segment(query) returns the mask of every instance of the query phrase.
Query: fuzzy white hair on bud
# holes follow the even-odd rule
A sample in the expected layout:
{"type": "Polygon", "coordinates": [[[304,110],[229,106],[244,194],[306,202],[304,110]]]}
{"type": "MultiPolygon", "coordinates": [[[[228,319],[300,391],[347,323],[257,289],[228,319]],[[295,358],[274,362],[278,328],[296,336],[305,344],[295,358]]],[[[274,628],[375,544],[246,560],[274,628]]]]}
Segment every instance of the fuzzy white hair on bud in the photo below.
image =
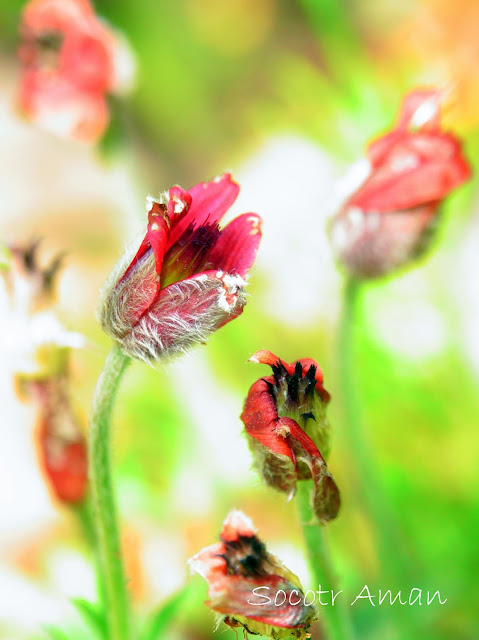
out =
{"type": "Polygon", "coordinates": [[[247,284],[241,276],[229,274],[219,271],[216,273],[216,277],[223,283],[223,290],[218,300],[218,304],[220,308],[227,312],[234,308],[237,302],[237,296],[238,292],[243,292],[243,291],[247,284]]]}
{"type": "Polygon", "coordinates": [[[241,312],[246,302],[244,291],[245,281],[239,276],[218,271],[214,274],[204,273],[172,284],[165,288],[156,299],[156,276],[153,255],[148,255],[138,261],[125,278],[111,279],[103,292],[98,314],[100,323],[105,332],[117,341],[126,355],[149,363],[170,358],[185,352],[194,346],[205,342],[210,334],[241,312]]]}

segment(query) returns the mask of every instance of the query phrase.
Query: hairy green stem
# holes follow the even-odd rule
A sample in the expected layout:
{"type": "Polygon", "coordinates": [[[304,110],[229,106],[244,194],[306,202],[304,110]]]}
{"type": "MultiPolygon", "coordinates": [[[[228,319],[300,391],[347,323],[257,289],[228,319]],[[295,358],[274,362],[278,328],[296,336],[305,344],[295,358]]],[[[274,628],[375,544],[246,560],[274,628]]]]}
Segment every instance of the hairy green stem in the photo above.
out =
{"type": "Polygon", "coordinates": [[[359,392],[359,377],[356,373],[354,363],[355,328],[357,320],[357,311],[361,290],[360,282],[350,278],[345,284],[342,315],[340,329],[339,354],[340,381],[345,421],[345,431],[351,452],[351,460],[355,462],[355,478],[360,496],[364,503],[376,530],[378,548],[383,566],[389,566],[392,574],[390,577],[411,581],[411,558],[401,531],[396,513],[391,509],[390,502],[382,489],[380,475],[368,432],[364,423],[359,392]]]}
{"type": "Polygon", "coordinates": [[[329,591],[331,596],[326,596],[327,606],[319,606],[319,614],[323,615],[328,639],[333,640],[352,640],[354,636],[348,613],[340,597],[332,603],[332,595],[338,593],[336,578],[327,545],[326,534],[326,527],[318,523],[312,510],[310,498],[312,487],[311,481],[298,481],[297,497],[298,511],[303,534],[311,577],[314,582],[313,590],[329,591]]]}
{"type": "Polygon", "coordinates": [[[97,383],[92,406],[88,438],[89,454],[90,485],[94,514],[94,523],[99,555],[109,634],[109,640],[128,640],[130,636],[129,604],[124,571],[112,478],[110,457],[111,447],[110,426],[115,397],[123,374],[129,361],[116,344],[108,355],[97,383]]]}

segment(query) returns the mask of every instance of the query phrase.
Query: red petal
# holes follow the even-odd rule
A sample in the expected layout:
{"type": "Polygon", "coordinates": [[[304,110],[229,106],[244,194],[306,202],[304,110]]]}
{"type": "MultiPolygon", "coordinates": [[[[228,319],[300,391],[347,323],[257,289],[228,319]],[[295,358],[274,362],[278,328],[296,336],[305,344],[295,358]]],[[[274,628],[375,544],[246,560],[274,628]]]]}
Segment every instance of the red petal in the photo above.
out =
{"type": "Polygon", "coordinates": [[[252,355],[249,359],[249,363],[250,362],[265,364],[270,366],[274,365],[278,363],[282,363],[281,359],[271,352],[266,350],[259,350],[252,355]]]}
{"type": "Polygon", "coordinates": [[[235,201],[239,192],[239,185],[232,180],[231,174],[227,173],[220,178],[210,182],[204,183],[200,183],[191,188],[188,192],[192,198],[192,204],[186,216],[173,227],[168,245],[169,249],[180,237],[189,225],[194,222],[195,226],[199,226],[203,224],[207,221],[211,224],[218,222],[235,201]]]}
{"type": "Polygon", "coordinates": [[[209,259],[214,266],[229,273],[236,273],[244,277],[255,260],[256,253],[262,237],[261,228],[262,219],[256,214],[252,213],[246,213],[236,218],[225,227],[221,232],[219,239],[210,255],[209,259]]]}
{"type": "Polygon", "coordinates": [[[337,516],[340,506],[340,496],[338,488],[322,456],[314,443],[295,421],[287,417],[279,419],[278,428],[279,432],[282,428],[287,432],[285,436],[289,443],[296,459],[301,459],[307,463],[310,469],[314,487],[312,498],[312,504],[316,517],[322,522],[330,521],[337,516]]]}
{"type": "Polygon", "coordinates": [[[294,629],[309,626],[315,614],[314,607],[304,605],[304,595],[300,589],[281,576],[277,575],[268,575],[255,578],[227,575],[216,582],[210,590],[211,600],[207,603],[216,611],[233,617],[239,616],[265,624],[281,628],[294,629]],[[259,587],[266,588],[257,594],[253,590],[259,587]],[[260,596],[268,594],[269,602],[260,596]]]}
{"type": "Polygon", "coordinates": [[[160,276],[165,252],[169,236],[170,222],[165,207],[155,202],[154,201],[148,215],[147,236],[155,258],[155,269],[158,276],[160,276]]]}
{"type": "Polygon", "coordinates": [[[277,432],[278,420],[277,408],[275,403],[268,388],[268,382],[274,385],[274,378],[271,376],[266,378],[258,380],[251,386],[247,396],[241,418],[245,426],[247,433],[276,455],[286,456],[294,461],[294,457],[291,448],[286,439],[277,432]]]}
{"type": "Polygon", "coordinates": [[[449,192],[462,183],[470,176],[470,169],[462,154],[460,143],[453,135],[438,133],[413,133],[401,131],[374,142],[369,151],[373,159],[373,171],[360,189],[351,197],[349,204],[360,208],[364,211],[384,212],[411,208],[429,202],[441,201],[449,192]]]}
{"type": "Polygon", "coordinates": [[[261,350],[253,354],[248,361],[263,364],[265,364],[269,366],[282,365],[285,369],[289,375],[293,375],[295,368],[296,363],[290,364],[284,361],[271,352],[266,350],[261,350]]]}
{"type": "Polygon", "coordinates": [[[168,213],[172,226],[176,224],[186,215],[190,208],[192,200],[191,195],[178,185],[169,189],[168,209],[168,213]]]}
{"type": "MultiPolygon", "coordinates": [[[[154,201],[148,214],[148,219],[147,232],[137,252],[121,278],[120,282],[124,280],[128,275],[133,267],[145,254],[151,248],[153,251],[155,262],[155,270],[157,275],[160,276],[166,247],[170,233],[168,216],[163,206],[154,201]]],[[[158,284],[156,294],[158,294],[160,287],[160,281],[158,277],[158,284]]]]}
{"type": "Polygon", "coordinates": [[[299,444],[306,454],[312,458],[318,458],[324,461],[318,449],[310,437],[301,429],[296,421],[287,417],[281,417],[277,423],[276,427],[278,434],[285,430],[289,433],[288,437],[284,435],[280,437],[292,438],[299,444]]]}

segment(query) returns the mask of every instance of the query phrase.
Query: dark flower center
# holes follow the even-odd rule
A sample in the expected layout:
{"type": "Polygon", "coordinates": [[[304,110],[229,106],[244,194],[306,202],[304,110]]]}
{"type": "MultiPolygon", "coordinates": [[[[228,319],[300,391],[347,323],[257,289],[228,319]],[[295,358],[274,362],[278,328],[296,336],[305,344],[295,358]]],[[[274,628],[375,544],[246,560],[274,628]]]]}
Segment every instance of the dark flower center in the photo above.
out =
{"type": "Polygon", "coordinates": [[[168,251],[165,256],[162,269],[161,278],[162,287],[164,287],[206,270],[215,268],[210,259],[210,255],[218,240],[221,234],[218,224],[209,224],[207,223],[197,227],[192,222],[178,240],[168,251]]]}
{"type": "Polygon", "coordinates": [[[256,535],[252,536],[238,536],[238,539],[233,541],[222,541],[225,548],[225,553],[221,555],[225,560],[227,567],[227,571],[229,575],[240,575],[244,577],[267,575],[264,565],[267,558],[267,554],[265,545],[256,535]]]}
{"type": "Polygon", "coordinates": [[[317,366],[311,365],[304,374],[301,362],[296,362],[294,372],[290,375],[282,362],[278,362],[272,366],[274,383],[266,381],[270,393],[275,403],[279,417],[289,417],[296,421],[306,434],[311,438],[326,459],[329,451],[329,425],[326,415],[326,406],[316,389],[316,377],[317,366]]]}
{"type": "Polygon", "coordinates": [[[279,415],[291,417],[291,413],[299,413],[315,420],[313,409],[315,402],[316,379],[315,378],[317,367],[312,364],[304,376],[301,363],[297,361],[293,374],[289,374],[282,362],[278,362],[272,367],[275,384],[268,383],[268,386],[277,406],[279,415]]]}
{"type": "Polygon", "coordinates": [[[38,34],[27,33],[23,39],[21,55],[24,64],[29,67],[55,70],[58,66],[59,55],[64,39],[64,34],[57,30],[46,30],[38,34]]]}

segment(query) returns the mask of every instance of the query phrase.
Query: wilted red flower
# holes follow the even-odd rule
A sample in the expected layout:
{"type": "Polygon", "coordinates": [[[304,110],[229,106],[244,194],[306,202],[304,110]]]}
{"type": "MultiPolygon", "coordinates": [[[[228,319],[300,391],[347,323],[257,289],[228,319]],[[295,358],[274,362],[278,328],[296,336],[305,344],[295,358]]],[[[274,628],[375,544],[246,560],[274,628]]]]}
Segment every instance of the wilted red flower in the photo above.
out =
{"type": "Polygon", "coordinates": [[[122,90],[127,81],[126,75],[131,71],[132,63],[126,46],[113,31],[102,23],[95,14],[89,0],[29,0],[22,13],[21,31],[22,41],[19,54],[23,66],[19,92],[19,105],[26,115],[46,129],[58,135],[88,142],[96,141],[106,129],[109,119],[105,95],[122,90]]]}
{"type": "Polygon", "coordinates": [[[83,434],[73,413],[68,395],[68,382],[66,376],[60,376],[45,380],[32,381],[28,386],[29,391],[37,407],[37,446],[41,468],[45,473],[55,497],[62,502],[73,504],[80,502],[85,498],[87,486],[87,445],[83,434]]]}
{"type": "Polygon", "coordinates": [[[340,260],[356,278],[377,277],[399,267],[418,256],[427,245],[442,201],[452,190],[469,178],[471,170],[462,153],[460,142],[453,134],[442,130],[440,122],[440,104],[442,97],[440,90],[416,90],[407,95],[403,102],[397,123],[393,130],[371,143],[367,151],[371,173],[336,215],[332,222],[331,236],[334,248],[340,260]]]}
{"type": "Polygon", "coordinates": [[[208,583],[209,607],[222,615],[223,622],[232,627],[242,626],[248,633],[265,635],[277,639],[285,637],[293,637],[303,639],[309,637],[308,629],[317,616],[313,606],[306,604],[299,579],[282,564],[278,559],[267,551],[263,542],[258,538],[251,520],[239,511],[232,511],[224,521],[219,543],[206,547],[190,560],[191,569],[200,574],[208,583]]]}
{"type": "Polygon", "coordinates": [[[239,315],[243,309],[245,302],[243,278],[253,264],[261,236],[261,218],[253,213],[243,214],[221,229],[218,222],[236,199],[240,188],[231,178],[229,173],[209,183],[200,183],[187,191],[175,186],[158,202],[150,200],[146,235],[132,260],[130,255],[124,256],[114,270],[104,289],[99,311],[99,318],[104,331],[117,341],[125,354],[137,359],[149,361],[175,355],[196,344],[204,342],[211,333],[239,315]]]}
{"type": "Polygon", "coordinates": [[[339,491],[326,465],[325,458],[329,451],[329,426],[325,412],[330,396],[323,386],[323,375],[317,363],[311,359],[303,359],[289,365],[268,351],[259,351],[252,356],[251,361],[272,366],[273,375],[259,379],[250,387],[241,417],[244,424],[250,448],[259,471],[267,484],[290,495],[295,493],[297,480],[313,479],[314,487],[311,504],[319,521],[328,521],[334,519],[339,511],[340,501],[339,491]]]}

